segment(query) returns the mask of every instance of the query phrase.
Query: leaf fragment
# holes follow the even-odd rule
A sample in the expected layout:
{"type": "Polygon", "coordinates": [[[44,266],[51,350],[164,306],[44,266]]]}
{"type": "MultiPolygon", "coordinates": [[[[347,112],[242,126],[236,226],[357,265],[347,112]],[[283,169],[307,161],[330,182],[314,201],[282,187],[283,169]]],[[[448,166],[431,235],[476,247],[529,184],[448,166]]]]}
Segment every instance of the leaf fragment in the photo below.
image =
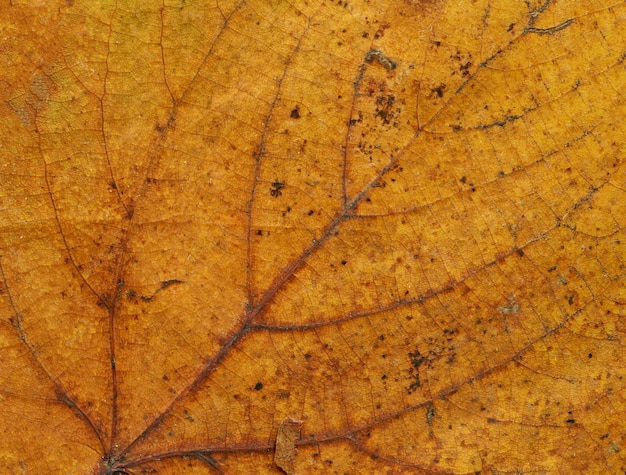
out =
{"type": "Polygon", "coordinates": [[[295,474],[294,464],[295,462],[296,449],[295,442],[299,440],[303,421],[287,418],[279,425],[276,438],[276,443],[274,459],[276,465],[289,475],[295,474]]]}

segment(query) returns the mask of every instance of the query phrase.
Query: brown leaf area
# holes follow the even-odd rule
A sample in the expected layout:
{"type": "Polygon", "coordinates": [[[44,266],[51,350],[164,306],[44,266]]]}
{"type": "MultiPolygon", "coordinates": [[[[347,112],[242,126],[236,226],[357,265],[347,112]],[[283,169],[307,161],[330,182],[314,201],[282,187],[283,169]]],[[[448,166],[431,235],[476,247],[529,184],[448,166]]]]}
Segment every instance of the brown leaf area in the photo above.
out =
{"type": "Polygon", "coordinates": [[[289,440],[288,471],[298,474],[421,473],[625,473],[626,357],[624,346],[626,183],[624,156],[626,109],[626,6],[623,2],[552,0],[229,1],[191,0],[5,2],[0,6],[0,336],[0,474],[283,474],[274,459],[284,420],[303,421],[289,440]]]}

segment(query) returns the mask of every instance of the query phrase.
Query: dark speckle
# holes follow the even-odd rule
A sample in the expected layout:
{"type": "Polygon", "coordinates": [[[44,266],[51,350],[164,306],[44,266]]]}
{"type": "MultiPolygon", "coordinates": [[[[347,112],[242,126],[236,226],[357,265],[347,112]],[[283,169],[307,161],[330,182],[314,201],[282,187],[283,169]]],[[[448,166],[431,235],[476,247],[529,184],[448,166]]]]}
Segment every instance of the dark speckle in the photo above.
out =
{"type": "Polygon", "coordinates": [[[254,387],[254,388],[256,391],[260,391],[263,387],[263,383],[261,382],[257,382],[254,387]]]}
{"type": "Polygon", "coordinates": [[[444,95],[445,89],[446,89],[446,85],[442,83],[438,86],[432,89],[431,88],[431,93],[430,97],[432,98],[436,97],[441,99],[444,95]]]}
{"type": "Polygon", "coordinates": [[[299,119],[301,116],[299,106],[297,106],[291,111],[290,116],[293,119],[299,119]]]}
{"type": "MultiPolygon", "coordinates": [[[[379,50],[372,49],[365,55],[365,61],[369,63],[376,61],[381,65],[388,71],[395,69],[397,67],[397,63],[387,57],[379,50]]],[[[380,30],[375,34],[375,38],[378,38],[384,35],[384,30],[380,30]]]]}
{"type": "Polygon", "coordinates": [[[276,181],[272,183],[270,190],[270,195],[273,197],[278,197],[282,195],[282,191],[281,191],[285,186],[285,182],[276,181]]]}

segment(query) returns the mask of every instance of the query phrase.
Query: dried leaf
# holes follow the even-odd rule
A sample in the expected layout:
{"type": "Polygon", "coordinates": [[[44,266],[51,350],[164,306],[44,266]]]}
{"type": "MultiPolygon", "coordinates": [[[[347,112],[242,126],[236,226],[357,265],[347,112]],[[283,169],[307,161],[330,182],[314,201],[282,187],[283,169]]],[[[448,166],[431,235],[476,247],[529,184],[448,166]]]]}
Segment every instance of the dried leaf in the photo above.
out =
{"type": "Polygon", "coordinates": [[[276,465],[289,475],[295,474],[294,464],[296,453],[296,443],[299,439],[303,422],[287,418],[279,425],[276,438],[276,443],[274,459],[276,465]]]}
{"type": "Polygon", "coordinates": [[[276,429],[287,418],[307,421],[294,459],[291,441],[277,464],[297,474],[426,473],[622,473],[626,464],[625,264],[626,2],[562,0],[314,0],[295,2],[272,0],[5,0],[0,9],[0,464],[2,474],[280,474],[275,458],[276,429]]]}

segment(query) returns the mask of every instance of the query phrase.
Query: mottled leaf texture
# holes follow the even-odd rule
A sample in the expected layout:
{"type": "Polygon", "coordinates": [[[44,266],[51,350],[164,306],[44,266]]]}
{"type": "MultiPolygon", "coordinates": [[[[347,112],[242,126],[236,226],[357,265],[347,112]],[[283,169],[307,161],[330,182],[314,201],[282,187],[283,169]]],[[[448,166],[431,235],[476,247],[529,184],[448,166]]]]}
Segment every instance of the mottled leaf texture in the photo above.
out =
{"type": "Polygon", "coordinates": [[[626,471],[625,229],[626,221],[626,2],[611,0],[0,0],[0,474],[279,474],[276,442],[284,420],[303,421],[287,469],[297,474],[466,474],[470,473],[617,474],[626,471]]]}

